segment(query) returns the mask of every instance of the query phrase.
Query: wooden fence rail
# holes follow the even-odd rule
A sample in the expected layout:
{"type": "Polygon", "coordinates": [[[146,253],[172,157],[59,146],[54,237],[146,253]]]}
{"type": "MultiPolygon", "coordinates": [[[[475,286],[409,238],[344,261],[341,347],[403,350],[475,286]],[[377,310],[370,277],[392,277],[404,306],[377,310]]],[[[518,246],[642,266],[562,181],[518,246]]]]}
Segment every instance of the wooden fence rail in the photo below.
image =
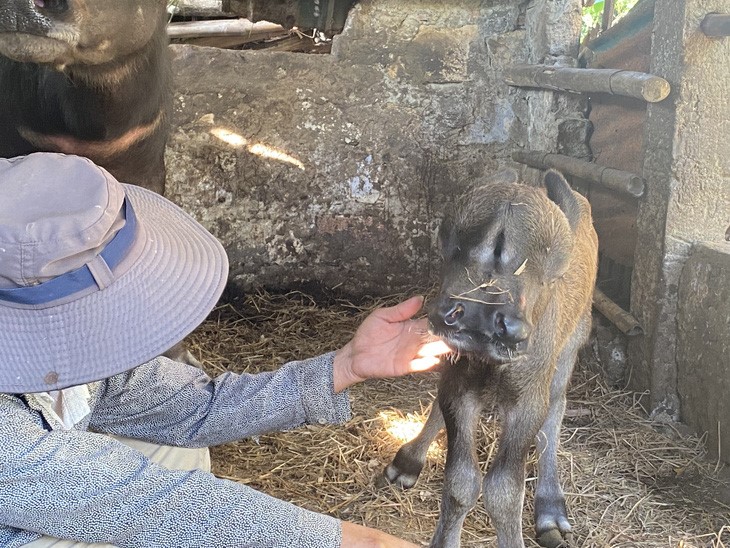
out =
{"type": "Polygon", "coordinates": [[[670,94],[670,84],[663,78],[647,73],[615,69],[592,69],[557,67],[544,65],[516,65],[505,69],[503,78],[508,85],[520,87],[529,87],[572,92],[599,92],[632,97],[649,102],[658,102],[664,99],[670,94]]]}

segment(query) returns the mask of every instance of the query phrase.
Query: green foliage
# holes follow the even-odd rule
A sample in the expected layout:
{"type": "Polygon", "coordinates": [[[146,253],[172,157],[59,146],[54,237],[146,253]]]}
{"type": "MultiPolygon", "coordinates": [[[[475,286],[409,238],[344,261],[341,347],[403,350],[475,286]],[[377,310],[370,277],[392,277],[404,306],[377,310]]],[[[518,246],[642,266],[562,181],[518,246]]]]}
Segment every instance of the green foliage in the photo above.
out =
{"type": "MultiPolygon", "coordinates": [[[[593,28],[600,27],[605,4],[604,0],[596,0],[592,5],[583,8],[581,39],[593,28]]],[[[639,0],[615,0],[614,5],[614,23],[626,14],[639,0]]]]}

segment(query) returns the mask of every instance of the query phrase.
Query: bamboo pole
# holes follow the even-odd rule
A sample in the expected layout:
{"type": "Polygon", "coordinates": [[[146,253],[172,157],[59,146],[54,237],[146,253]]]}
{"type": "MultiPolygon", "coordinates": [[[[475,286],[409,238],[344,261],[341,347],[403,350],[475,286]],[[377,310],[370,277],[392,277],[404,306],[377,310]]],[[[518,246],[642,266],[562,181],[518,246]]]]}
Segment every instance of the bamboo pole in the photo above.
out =
{"type": "Polygon", "coordinates": [[[621,331],[626,335],[631,337],[641,335],[644,333],[643,329],[636,318],[613,301],[598,288],[594,288],[593,299],[593,303],[594,307],[621,331]]]}
{"type": "Polygon", "coordinates": [[[572,92],[599,92],[634,97],[649,102],[657,102],[666,98],[670,91],[670,85],[665,79],[651,74],[617,69],[587,69],[549,66],[545,65],[515,65],[505,70],[504,80],[508,85],[522,87],[531,87],[572,92]]]}
{"type": "Polygon", "coordinates": [[[643,178],[635,174],[600,165],[564,155],[549,153],[542,151],[515,151],[512,156],[515,161],[539,169],[545,169],[554,168],[566,174],[578,177],[582,179],[602,185],[617,192],[635,197],[641,197],[644,192],[644,182],[643,178]]]}

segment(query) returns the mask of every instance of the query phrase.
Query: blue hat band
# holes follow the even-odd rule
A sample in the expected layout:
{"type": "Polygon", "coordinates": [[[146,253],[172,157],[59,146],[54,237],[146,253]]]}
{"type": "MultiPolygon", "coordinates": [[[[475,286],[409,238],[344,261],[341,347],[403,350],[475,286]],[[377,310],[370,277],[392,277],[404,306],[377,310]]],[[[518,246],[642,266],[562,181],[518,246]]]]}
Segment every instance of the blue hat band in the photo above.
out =
{"type": "MultiPolygon", "coordinates": [[[[94,286],[103,289],[96,279],[88,265],[84,265],[73,271],[65,273],[45,282],[36,285],[14,288],[0,289],[0,301],[24,305],[44,305],[70,296],[94,286]]],[[[133,209],[129,200],[125,198],[123,207],[126,222],[98,256],[105,262],[109,270],[113,271],[127,255],[135,240],[137,229],[137,220],[133,209]]]]}

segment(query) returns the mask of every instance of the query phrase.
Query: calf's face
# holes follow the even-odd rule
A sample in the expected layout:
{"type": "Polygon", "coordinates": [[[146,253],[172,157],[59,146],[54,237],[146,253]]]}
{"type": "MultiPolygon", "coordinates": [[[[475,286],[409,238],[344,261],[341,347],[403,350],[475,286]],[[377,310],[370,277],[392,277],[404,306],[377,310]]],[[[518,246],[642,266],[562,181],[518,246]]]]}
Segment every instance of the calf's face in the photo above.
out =
{"type": "Polygon", "coordinates": [[[0,54],[17,61],[63,66],[75,64],[98,65],[122,58],[141,49],[150,41],[165,15],[166,0],[0,0],[0,54]]]}
{"type": "Polygon", "coordinates": [[[511,184],[492,184],[471,189],[454,206],[455,213],[446,218],[440,230],[443,264],[440,294],[430,305],[429,320],[432,332],[441,337],[459,354],[471,354],[495,363],[506,363],[531,350],[531,333],[550,300],[552,283],[561,277],[566,270],[572,249],[574,237],[567,218],[557,205],[549,199],[543,189],[511,184]]]}

